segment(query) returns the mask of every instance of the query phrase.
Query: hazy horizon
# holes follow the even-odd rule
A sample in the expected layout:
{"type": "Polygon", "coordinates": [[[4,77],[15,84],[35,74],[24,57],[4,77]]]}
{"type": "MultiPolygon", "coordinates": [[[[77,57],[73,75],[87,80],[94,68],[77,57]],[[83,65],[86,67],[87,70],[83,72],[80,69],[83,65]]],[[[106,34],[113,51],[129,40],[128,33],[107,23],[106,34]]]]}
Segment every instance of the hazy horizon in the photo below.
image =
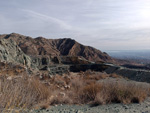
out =
{"type": "Polygon", "coordinates": [[[81,0],[83,1],[77,0],[54,0],[56,1],[50,0],[28,0],[24,1],[16,0],[6,0],[1,2],[0,7],[0,23],[1,27],[0,30],[0,34],[8,34],[13,32],[29,36],[34,37],[42,36],[46,38],[71,38],[76,40],[82,44],[92,46],[103,51],[112,50],[150,50],[150,6],[150,0],[128,0],[124,1],[116,0],[81,0]]]}
{"type": "Polygon", "coordinates": [[[131,49],[127,50],[125,49],[121,50],[117,49],[115,50],[106,50],[104,51],[117,52],[131,52],[129,51],[133,52],[132,51],[136,52],[140,52],[145,51],[143,52],[148,51],[150,51],[150,49],[131,49]]]}

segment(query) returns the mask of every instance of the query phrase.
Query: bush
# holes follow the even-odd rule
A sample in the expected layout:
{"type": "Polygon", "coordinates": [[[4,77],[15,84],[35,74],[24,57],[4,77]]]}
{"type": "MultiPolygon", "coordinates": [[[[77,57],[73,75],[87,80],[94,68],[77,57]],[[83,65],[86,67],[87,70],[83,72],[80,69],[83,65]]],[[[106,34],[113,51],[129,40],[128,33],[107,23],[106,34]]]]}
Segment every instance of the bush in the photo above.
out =
{"type": "MultiPolygon", "coordinates": [[[[104,78],[108,78],[109,76],[110,75],[100,73],[99,75],[95,73],[87,76],[85,73],[75,74],[62,76],[58,76],[58,75],[49,79],[46,83],[47,85],[43,84],[42,81],[39,80],[33,77],[21,76],[16,78],[8,79],[6,77],[2,77],[0,78],[1,82],[0,95],[0,108],[6,109],[0,111],[6,112],[6,110],[16,108],[23,109],[28,108],[26,109],[35,108],[47,108],[51,105],[60,104],[90,104],[97,105],[113,103],[122,103],[126,104],[131,103],[139,103],[144,101],[149,95],[149,86],[150,85],[146,86],[140,83],[127,81],[128,80],[120,80],[124,78],[122,78],[118,81],[108,81],[108,79],[104,80],[104,78]],[[102,79],[102,82],[99,81],[102,79]],[[94,75],[93,77],[91,76],[94,75]]],[[[116,79],[117,75],[115,75],[115,78],[112,78],[113,80],[116,79]]]]}
{"type": "Polygon", "coordinates": [[[139,103],[145,100],[148,95],[149,92],[147,92],[147,88],[141,85],[142,84],[137,84],[129,82],[124,83],[122,82],[115,83],[107,82],[101,85],[102,87],[100,93],[97,94],[95,99],[95,103],[99,104],[114,103],[122,103],[126,104],[133,103],[139,103]]]}
{"type": "Polygon", "coordinates": [[[0,108],[11,109],[16,108],[21,109],[30,108],[35,104],[37,104],[44,100],[46,100],[49,96],[50,93],[47,87],[38,80],[34,78],[20,78],[22,77],[10,80],[9,80],[5,78],[1,79],[1,88],[0,103],[0,108]]]}

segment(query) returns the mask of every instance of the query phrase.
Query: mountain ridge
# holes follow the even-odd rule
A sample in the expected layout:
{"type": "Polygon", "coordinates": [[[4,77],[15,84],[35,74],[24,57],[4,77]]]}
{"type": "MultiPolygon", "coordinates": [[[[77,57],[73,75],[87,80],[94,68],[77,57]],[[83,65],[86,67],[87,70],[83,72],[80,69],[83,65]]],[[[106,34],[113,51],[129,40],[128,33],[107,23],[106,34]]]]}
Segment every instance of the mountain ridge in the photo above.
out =
{"type": "Polygon", "coordinates": [[[113,60],[108,54],[90,46],[86,46],[82,44],[81,44],[73,39],[69,38],[53,39],[47,39],[43,37],[39,36],[41,37],[34,38],[27,36],[22,35],[15,33],[10,33],[12,34],[8,34],[0,35],[0,38],[3,38],[8,40],[10,39],[15,41],[25,54],[33,56],[34,55],[43,55],[60,56],[78,56],[83,57],[88,60],[96,62],[97,61],[102,61],[109,62],[113,60]]]}

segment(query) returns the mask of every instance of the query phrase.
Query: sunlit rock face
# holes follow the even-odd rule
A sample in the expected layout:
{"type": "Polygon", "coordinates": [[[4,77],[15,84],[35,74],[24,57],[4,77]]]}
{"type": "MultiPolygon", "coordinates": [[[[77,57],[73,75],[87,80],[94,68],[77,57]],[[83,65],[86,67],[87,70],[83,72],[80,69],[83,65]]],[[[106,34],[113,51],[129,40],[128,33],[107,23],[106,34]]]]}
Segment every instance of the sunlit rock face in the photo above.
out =
{"type": "Polygon", "coordinates": [[[24,53],[16,43],[16,42],[12,40],[0,39],[0,61],[12,62],[24,65],[28,67],[32,66],[31,65],[31,61],[30,57],[25,54],[24,53]]]}

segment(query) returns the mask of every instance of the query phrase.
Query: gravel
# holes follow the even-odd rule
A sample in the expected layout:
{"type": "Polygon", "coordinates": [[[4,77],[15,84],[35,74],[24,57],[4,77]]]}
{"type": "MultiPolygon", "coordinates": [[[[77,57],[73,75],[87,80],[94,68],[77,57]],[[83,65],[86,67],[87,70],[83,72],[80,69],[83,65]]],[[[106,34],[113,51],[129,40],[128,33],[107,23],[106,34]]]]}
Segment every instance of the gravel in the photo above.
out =
{"type": "Polygon", "coordinates": [[[121,104],[115,104],[101,105],[93,107],[92,107],[89,105],[64,105],[52,106],[48,109],[38,110],[33,110],[29,113],[150,113],[150,98],[146,99],[143,103],[135,104],[127,104],[129,105],[121,104]]]}

